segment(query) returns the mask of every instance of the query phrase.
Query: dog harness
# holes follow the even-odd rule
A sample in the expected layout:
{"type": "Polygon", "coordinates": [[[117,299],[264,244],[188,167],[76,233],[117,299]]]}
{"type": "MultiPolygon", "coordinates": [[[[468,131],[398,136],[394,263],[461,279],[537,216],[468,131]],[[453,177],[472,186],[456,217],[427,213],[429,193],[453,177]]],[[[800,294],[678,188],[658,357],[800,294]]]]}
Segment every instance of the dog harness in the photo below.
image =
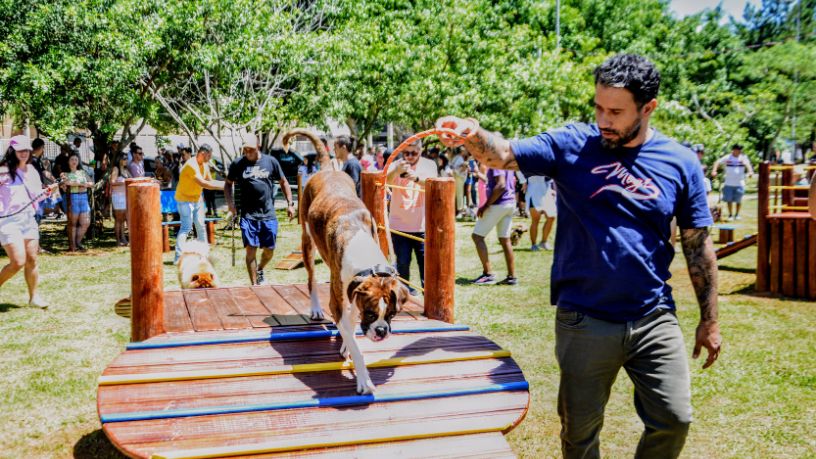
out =
{"type": "MultiPolygon", "coordinates": [[[[390,265],[378,264],[374,266],[361,271],[355,274],[354,278],[361,277],[396,277],[397,273],[396,269],[390,265]]],[[[354,290],[363,282],[354,280],[348,285],[347,294],[350,301],[354,290]]]]}

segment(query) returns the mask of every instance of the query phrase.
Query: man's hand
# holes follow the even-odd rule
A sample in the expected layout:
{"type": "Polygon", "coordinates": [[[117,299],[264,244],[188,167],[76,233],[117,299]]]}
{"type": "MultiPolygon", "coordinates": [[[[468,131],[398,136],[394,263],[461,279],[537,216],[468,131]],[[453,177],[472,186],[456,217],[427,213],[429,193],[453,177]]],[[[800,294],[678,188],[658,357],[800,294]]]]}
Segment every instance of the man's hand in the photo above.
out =
{"type": "Polygon", "coordinates": [[[480,206],[477,210],[477,214],[476,212],[477,218],[482,218],[488,206],[484,205],[486,206],[480,206]]]}
{"type": "MultiPolygon", "coordinates": [[[[441,129],[449,129],[454,131],[463,137],[465,137],[476,132],[479,126],[477,122],[473,119],[467,119],[451,116],[447,116],[438,119],[436,123],[436,128],[441,129]]],[[[464,140],[447,134],[442,134],[440,137],[440,141],[447,147],[456,147],[461,146],[464,142],[464,140]]]]}
{"type": "Polygon", "coordinates": [[[718,358],[721,350],[722,339],[720,334],[718,322],[712,320],[710,321],[701,321],[696,330],[696,341],[692,357],[696,360],[699,356],[702,348],[706,348],[708,352],[708,356],[702,368],[705,369],[713,365],[718,358]]]}
{"type": "Polygon", "coordinates": [[[294,219],[296,215],[294,202],[289,202],[289,203],[287,207],[287,217],[288,215],[290,221],[294,219]]]}
{"type": "Polygon", "coordinates": [[[712,169],[711,173],[711,177],[714,178],[718,177],[717,176],[717,169],[712,169]]]}
{"type": "Polygon", "coordinates": [[[398,167],[399,177],[406,179],[410,181],[416,181],[417,177],[417,173],[413,170],[409,164],[405,162],[401,162],[398,167]]]}
{"type": "Polygon", "coordinates": [[[237,209],[233,206],[229,207],[228,208],[228,215],[231,215],[231,220],[233,220],[233,221],[238,218],[238,216],[237,209]]]}

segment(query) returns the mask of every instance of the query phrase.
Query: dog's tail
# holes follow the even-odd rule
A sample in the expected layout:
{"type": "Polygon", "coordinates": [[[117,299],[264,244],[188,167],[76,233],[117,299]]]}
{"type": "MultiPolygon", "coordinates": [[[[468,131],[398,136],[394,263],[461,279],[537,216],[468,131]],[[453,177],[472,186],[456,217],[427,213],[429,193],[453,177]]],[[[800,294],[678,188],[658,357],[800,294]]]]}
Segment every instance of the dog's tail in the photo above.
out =
{"type": "Polygon", "coordinates": [[[321,140],[313,133],[305,129],[300,128],[296,128],[290,130],[283,135],[282,140],[283,146],[285,151],[288,151],[288,145],[291,138],[298,135],[303,136],[309,139],[313,145],[317,154],[317,162],[320,167],[320,170],[331,170],[335,166],[321,140]]]}

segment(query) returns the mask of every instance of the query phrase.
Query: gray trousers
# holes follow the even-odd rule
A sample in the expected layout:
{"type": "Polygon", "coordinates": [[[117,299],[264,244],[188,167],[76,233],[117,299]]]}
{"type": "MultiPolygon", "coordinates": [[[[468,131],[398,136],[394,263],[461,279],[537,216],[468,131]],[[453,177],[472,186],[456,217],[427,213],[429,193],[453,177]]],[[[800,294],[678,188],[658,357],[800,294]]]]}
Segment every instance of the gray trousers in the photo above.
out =
{"type": "Polygon", "coordinates": [[[626,323],[613,323],[593,318],[581,313],[558,308],[556,316],[556,355],[561,372],[558,407],[561,424],[562,453],[565,458],[600,458],[599,436],[603,423],[604,410],[619,369],[623,366],[635,386],[634,403],[638,414],[645,426],[635,454],[635,458],[677,458],[682,450],[691,420],[690,383],[687,357],[683,338],[675,313],[657,311],[640,320],[626,323]]]}

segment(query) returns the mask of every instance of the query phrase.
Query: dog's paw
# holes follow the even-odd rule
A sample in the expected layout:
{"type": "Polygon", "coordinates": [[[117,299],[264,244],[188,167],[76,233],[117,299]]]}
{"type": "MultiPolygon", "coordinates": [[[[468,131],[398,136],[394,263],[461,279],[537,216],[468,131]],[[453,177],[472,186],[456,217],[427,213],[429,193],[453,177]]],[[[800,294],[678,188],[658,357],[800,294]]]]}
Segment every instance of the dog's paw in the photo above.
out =
{"type": "Polygon", "coordinates": [[[365,375],[365,377],[357,376],[357,393],[361,395],[370,394],[374,393],[375,389],[375,386],[368,375],[365,375]]]}
{"type": "Polygon", "coordinates": [[[313,321],[321,321],[325,320],[325,316],[322,310],[321,309],[313,310],[315,309],[311,310],[311,314],[310,319],[313,321]]]}

